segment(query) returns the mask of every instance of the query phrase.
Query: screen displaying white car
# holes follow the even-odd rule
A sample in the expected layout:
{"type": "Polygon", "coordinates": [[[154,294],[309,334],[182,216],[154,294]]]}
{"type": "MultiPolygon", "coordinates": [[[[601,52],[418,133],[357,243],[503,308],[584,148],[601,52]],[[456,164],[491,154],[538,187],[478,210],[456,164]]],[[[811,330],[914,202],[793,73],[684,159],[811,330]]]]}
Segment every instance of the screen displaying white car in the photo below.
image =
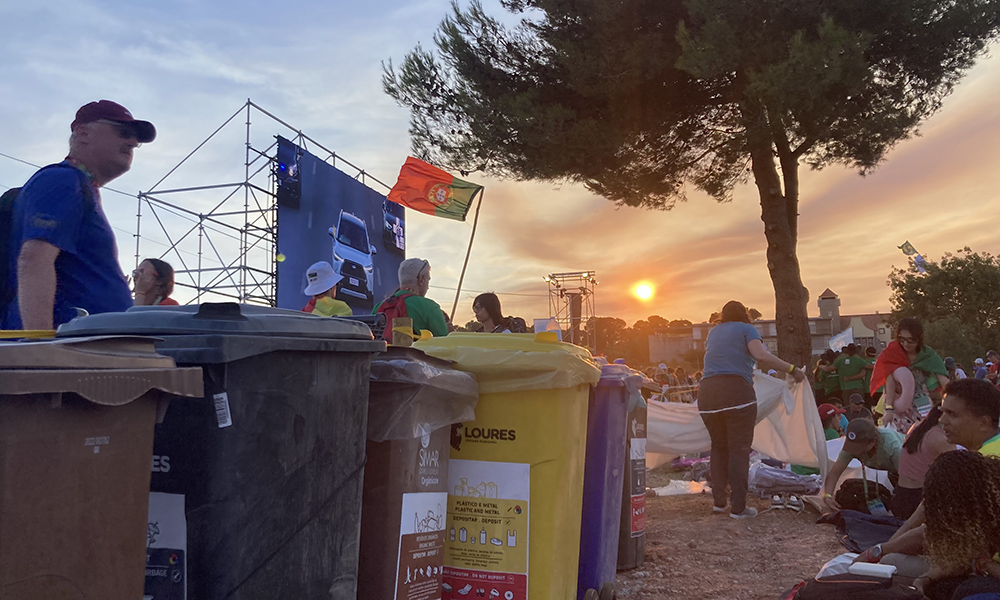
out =
{"type": "Polygon", "coordinates": [[[372,280],[374,267],[372,258],[378,251],[370,242],[367,227],[364,221],[351,213],[341,210],[336,226],[329,229],[329,234],[334,238],[333,249],[333,265],[344,279],[340,284],[340,292],[346,295],[372,302],[374,297],[372,280]]]}

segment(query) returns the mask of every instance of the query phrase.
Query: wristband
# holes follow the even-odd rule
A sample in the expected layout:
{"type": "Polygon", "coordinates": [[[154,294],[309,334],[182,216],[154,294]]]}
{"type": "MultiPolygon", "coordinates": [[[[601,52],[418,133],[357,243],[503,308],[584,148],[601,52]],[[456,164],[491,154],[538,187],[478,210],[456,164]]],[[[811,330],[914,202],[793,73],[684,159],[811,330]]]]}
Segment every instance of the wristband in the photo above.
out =
{"type": "Polygon", "coordinates": [[[895,408],[891,406],[887,406],[883,408],[886,410],[884,411],[893,411],[894,409],[895,408]]]}
{"type": "Polygon", "coordinates": [[[790,374],[792,374],[796,368],[794,364],[790,364],[790,366],[787,372],[790,374]]]}

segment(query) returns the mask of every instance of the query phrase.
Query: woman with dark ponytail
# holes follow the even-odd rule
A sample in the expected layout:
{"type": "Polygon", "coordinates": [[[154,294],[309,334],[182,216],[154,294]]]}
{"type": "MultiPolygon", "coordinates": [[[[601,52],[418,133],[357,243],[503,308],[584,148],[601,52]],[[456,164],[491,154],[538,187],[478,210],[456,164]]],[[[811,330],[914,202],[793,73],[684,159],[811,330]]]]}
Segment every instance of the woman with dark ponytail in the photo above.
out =
{"type": "Polygon", "coordinates": [[[905,438],[899,464],[899,480],[894,492],[891,509],[894,516],[905,520],[909,518],[922,500],[924,478],[930,466],[939,455],[955,449],[954,445],[947,442],[944,432],[938,425],[942,411],[939,405],[935,405],[924,419],[913,425],[905,438]]]}

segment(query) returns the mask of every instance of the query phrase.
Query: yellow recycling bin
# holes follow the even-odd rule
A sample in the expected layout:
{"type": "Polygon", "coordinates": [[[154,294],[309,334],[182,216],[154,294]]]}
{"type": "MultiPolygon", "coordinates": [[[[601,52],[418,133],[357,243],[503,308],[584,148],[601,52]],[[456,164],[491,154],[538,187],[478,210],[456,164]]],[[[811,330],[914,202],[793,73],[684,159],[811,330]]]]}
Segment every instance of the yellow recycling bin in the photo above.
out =
{"type": "Polygon", "coordinates": [[[430,355],[455,362],[455,368],[475,374],[480,386],[480,399],[475,410],[476,420],[453,426],[450,455],[443,600],[477,598],[492,600],[576,600],[589,389],[602,375],[587,349],[559,342],[553,333],[527,334],[453,334],[415,343],[416,347],[430,355]]]}

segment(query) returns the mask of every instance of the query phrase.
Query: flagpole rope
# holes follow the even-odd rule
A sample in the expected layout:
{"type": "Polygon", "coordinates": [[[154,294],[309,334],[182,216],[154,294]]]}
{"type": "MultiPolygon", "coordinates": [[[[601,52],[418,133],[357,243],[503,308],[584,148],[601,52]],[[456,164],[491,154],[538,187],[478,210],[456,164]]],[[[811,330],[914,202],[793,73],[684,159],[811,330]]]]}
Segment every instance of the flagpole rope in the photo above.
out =
{"type": "Polygon", "coordinates": [[[484,194],[484,188],[480,188],[478,201],[468,248],[461,273],[458,283],[455,299],[449,320],[454,324],[454,317],[461,292],[462,287],[471,252],[472,247],[477,227],[482,201],[484,194]]]}

